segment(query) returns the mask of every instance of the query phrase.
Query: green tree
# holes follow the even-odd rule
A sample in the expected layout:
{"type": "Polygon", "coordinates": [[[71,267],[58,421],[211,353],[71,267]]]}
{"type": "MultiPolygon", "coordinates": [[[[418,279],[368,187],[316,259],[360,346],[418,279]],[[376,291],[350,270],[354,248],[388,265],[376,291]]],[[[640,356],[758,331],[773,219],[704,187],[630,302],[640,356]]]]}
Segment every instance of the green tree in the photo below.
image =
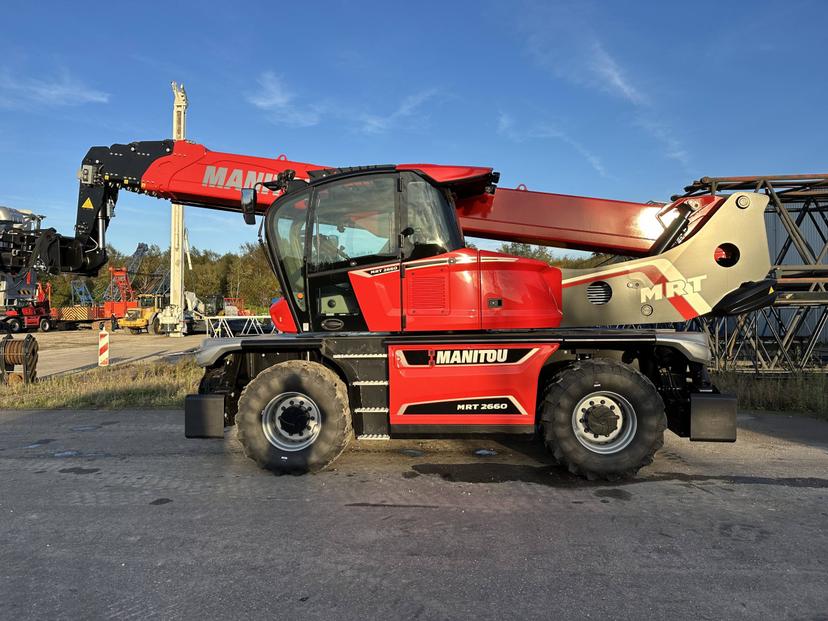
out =
{"type": "Polygon", "coordinates": [[[498,251],[506,254],[539,260],[559,268],[578,269],[596,267],[612,259],[611,255],[596,253],[583,257],[574,257],[570,255],[557,255],[552,248],[548,247],[516,242],[508,242],[501,245],[498,251]]]}

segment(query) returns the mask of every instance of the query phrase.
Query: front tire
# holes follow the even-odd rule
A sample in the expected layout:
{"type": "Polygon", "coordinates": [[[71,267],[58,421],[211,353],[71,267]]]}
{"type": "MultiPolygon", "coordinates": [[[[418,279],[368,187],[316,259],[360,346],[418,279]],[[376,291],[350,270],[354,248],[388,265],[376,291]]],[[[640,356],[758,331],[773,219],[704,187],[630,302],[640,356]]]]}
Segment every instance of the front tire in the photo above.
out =
{"type": "Polygon", "coordinates": [[[23,323],[18,317],[13,317],[7,320],[7,324],[8,328],[11,333],[21,333],[23,330],[23,323]]]}
{"type": "Polygon", "coordinates": [[[667,423],[662,399],[650,380],[630,366],[611,360],[593,359],[574,363],[555,377],[547,387],[541,407],[541,424],[546,445],[557,461],[567,466],[570,472],[591,479],[615,480],[634,476],[640,468],[652,463],[653,457],[663,444],[663,435],[667,423]]]}
{"type": "Polygon", "coordinates": [[[162,334],[160,321],[157,316],[153,317],[148,327],[148,332],[154,335],[158,335],[162,334]]]}
{"type": "Polygon", "coordinates": [[[301,473],[321,470],[334,461],[347,446],[353,435],[348,397],[345,385],[334,372],[320,364],[301,360],[291,360],[273,366],[258,374],[242,391],[235,420],[239,439],[247,456],[253,459],[262,467],[278,473],[301,473]]]}

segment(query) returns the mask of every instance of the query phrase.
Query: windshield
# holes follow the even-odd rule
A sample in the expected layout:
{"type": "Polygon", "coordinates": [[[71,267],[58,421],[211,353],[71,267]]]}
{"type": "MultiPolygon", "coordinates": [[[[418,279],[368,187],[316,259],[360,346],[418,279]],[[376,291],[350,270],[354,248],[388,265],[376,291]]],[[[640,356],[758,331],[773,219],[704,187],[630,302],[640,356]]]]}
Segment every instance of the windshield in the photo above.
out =
{"type": "Polygon", "coordinates": [[[338,267],[392,259],[398,256],[398,239],[396,221],[396,176],[379,175],[375,176],[362,176],[328,184],[317,189],[315,196],[313,239],[311,254],[311,269],[316,272],[338,267]]]}

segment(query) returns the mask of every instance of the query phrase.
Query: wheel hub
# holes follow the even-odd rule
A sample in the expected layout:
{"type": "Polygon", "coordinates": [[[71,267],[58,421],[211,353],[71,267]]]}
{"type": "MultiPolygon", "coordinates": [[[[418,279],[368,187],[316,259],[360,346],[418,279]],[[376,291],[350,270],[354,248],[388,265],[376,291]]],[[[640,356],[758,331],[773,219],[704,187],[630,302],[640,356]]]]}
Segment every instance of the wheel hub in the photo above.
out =
{"type": "Polygon", "coordinates": [[[321,430],[322,420],[320,410],[314,401],[306,395],[296,392],[279,394],[271,400],[262,412],[262,429],[265,436],[272,445],[284,451],[299,451],[311,445],[317,438],[321,430]]]}
{"type": "Polygon", "coordinates": [[[595,453],[602,454],[611,454],[619,452],[628,446],[635,436],[637,425],[636,413],[628,400],[616,393],[607,391],[596,391],[582,398],[574,409],[572,416],[572,425],[575,436],[582,446],[595,453]]]}
{"type": "Polygon", "coordinates": [[[610,436],[617,428],[621,417],[609,407],[605,405],[590,406],[584,415],[584,423],[585,431],[590,432],[599,436],[610,436]]]}

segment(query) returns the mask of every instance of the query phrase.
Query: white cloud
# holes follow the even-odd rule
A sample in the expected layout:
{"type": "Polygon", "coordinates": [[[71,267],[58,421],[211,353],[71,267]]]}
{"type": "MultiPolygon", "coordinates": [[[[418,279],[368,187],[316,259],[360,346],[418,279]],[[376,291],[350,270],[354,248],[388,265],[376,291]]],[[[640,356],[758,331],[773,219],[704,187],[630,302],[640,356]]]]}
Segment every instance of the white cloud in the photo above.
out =
{"type": "Polygon", "coordinates": [[[507,113],[501,112],[498,117],[497,128],[499,134],[514,142],[522,142],[528,140],[554,139],[562,142],[570,147],[577,153],[602,177],[610,177],[601,159],[581,143],[559,128],[550,124],[541,124],[532,126],[525,130],[520,130],[512,116],[507,113]]]}
{"type": "Polygon", "coordinates": [[[427,89],[407,96],[402,100],[395,110],[386,115],[362,114],[359,118],[359,130],[364,133],[371,134],[382,133],[398,125],[407,119],[417,116],[425,103],[436,96],[437,89],[427,89]]]}
{"type": "Polygon", "coordinates": [[[642,93],[633,85],[626,73],[598,40],[594,40],[588,58],[588,65],[602,88],[627,100],[636,105],[644,104],[646,100],[642,93]]]}
{"type": "Polygon", "coordinates": [[[520,142],[523,138],[516,129],[514,117],[506,113],[502,112],[498,116],[497,132],[501,135],[513,141],[520,142]]]}
{"type": "Polygon", "coordinates": [[[282,78],[271,72],[263,72],[257,80],[260,87],[258,93],[247,95],[247,101],[256,107],[268,113],[268,118],[275,123],[295,127],[307,127],[316,125],[321,121],[322,107],[315,104],[301,104],[296,102],[296,97],[285,85],[282,78]]]}
{"type": "Polygon", "coordinates": [[[634,113],[634,123],[660,144],[664,157],[678,162],[687,169],[690,156],[673,128],[660,118],[652,99],[640,85],[640,76],[633,75],[607,47],[596,32],[593,24],[600,23],[589,3],[556,3],[526,6],[520,28],[521,33],[525,36],[527,53],[537,65],[557,78],[590,90],[604,93],[629,105],[634,113]]]}
{"type": "Polygon", "coordinates": [[[647,99],[615,57],[610,54],[602,42],[588,30],[579,33],[579,37],[568,34],[563,37],[544,35],[536,33],[530,34],[527,40],[527,48],[530,55],[539,66],[550,72],[556,77],[583,87],[601,91],[636,105],[645,104],[647,99]]]}
{"type": "Polygon", "coordinates": [[[45,79],[15,76],[9,70],[0,70],[0,106],[7,108],[15,108],[33,105],[58,106],[66,106],[81,105],[91,103],[108,103],[111,94],[90,87],[66,72],[61,72],[57,77],[45,79]]]}
{"type": "Polygon", "coordinates": [[[246,98],[250,104],[267,113],[268,118],[274,123],[296,127],[308,127],[318,125],[326,117],[334,118],[364,134],[378,134],[400,128],[407,123],[411,123],[422,115],[422,107],[437,95],[437,89],[425,89],[404,97],[393,111],[386,114],[370,113],[358,108],[333,102],[325,104],[305,102],[291,90],[282,77],[270,71],[265,71],[257,80],[259,87],[257,92],[248,94],[246,98]]]}
{"type": "Polygon", "coordinates": [[[689,156],[683,145],[675,136],[671,127],[663,122],[647,117],[642,116],[637,119],[637,124],[641,127],[650,135],[662,144],[665,156],[678,162],[685,168],[689,168],[689,156]]]}

